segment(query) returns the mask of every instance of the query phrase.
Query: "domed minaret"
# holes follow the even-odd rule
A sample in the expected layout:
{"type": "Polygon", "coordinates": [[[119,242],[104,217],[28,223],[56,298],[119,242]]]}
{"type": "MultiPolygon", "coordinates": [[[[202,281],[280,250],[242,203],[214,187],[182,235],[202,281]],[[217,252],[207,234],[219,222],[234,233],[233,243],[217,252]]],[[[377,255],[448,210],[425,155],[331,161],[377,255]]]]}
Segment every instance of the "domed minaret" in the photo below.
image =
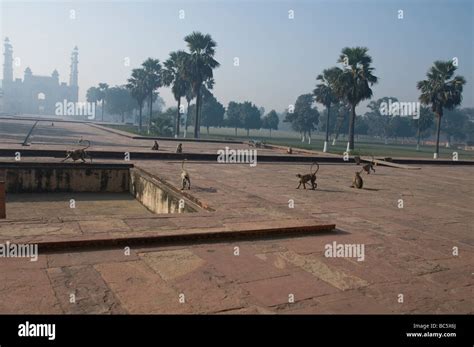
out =
{"type": "Polygon", "coordinates": [[[3,84],[8,83],[13,81],[13,50],[9,40],[6,36],[4,43],[4,55],[3,76],[3,84]]]}
{"type": "Polygon", "coordinates": [[[52,73],[52,75],[51,75],[54,80],[57,81],[58,85],[59,83],[59,74],[57,70],[55,69],[52,73]]]}
{"type": "Polygon", "coordinates": [[[71,96],[73,100],[69,100],[77,103],[78,99],[78,50],[77,45],[76,48],[75,46],[71,55],[70,75],[69,86],[72,90],[72,96],[71,96]]]}

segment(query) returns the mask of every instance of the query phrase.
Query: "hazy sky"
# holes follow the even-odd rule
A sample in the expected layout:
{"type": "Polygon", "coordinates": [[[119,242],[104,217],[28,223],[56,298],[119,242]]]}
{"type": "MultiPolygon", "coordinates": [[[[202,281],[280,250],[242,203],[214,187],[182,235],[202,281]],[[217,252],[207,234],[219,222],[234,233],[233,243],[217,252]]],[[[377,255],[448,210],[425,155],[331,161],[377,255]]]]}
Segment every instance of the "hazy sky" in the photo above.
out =
{"type": "MultiPolygon", "coordinates": [[[[68,82],[69,76],[70,53],[75,45],[79,46],[79,73],[80,99],[84,99],[86,90],[91,86],[105,81],[111,86],[125,83],[132,69],[139,66],[148,56],[164,61],[172,50],[187,49],[183,37],[194,30],[210,34],[218,44],[216,58],[222,65],[215,72],[214,95],[226,106],[229,101],[252,101],[268,111],[273,108],[281,112],[301,94],[310,92],[315,88],[317,74],[324,69],[335,65],[342,48],[346,46],[367,46],[374,62],[375,73],[381,80],[374,87],[374,97],[394,96],[403,101],[418,101],[416,82],[425,78],[426,72],[435,60],[447,60],[457,56],[459,63],[458,73],[467,78],[463,106],[474,106],[474,54],[473,0],[427,1],[357,1],[264,1],[215,1],[32,1],[28,2],[0,1],[1,16],[0,35],[9,37],[14,49],[14,56],[20,58],[22,64],[14,69],[14,77],[20,78],[28,65],[36,75],[50,75],[55,68],[60,72],[60,80],[68,82]],[[294,10],[294,19],[288,19],[288,10],[294,10]],[[404,11],[404,19],[398,19],[399,9],[404,11]],[[240,66],[234,66],[234,56],[239,58],[240,66]],[[179,19],[179,10],[184,10],[185,18],[179,19]],[[75,10],[75,19],[71,19],[71,10],[75,10]],[[130,59],[130,67],[123,63],[130,59]]],[[[175,106],[174,101],[168,88],[161,88],[160,93],[168,106],[175,106]]],[[[357,110],[365,111],[365,103],[357,110]]]]}

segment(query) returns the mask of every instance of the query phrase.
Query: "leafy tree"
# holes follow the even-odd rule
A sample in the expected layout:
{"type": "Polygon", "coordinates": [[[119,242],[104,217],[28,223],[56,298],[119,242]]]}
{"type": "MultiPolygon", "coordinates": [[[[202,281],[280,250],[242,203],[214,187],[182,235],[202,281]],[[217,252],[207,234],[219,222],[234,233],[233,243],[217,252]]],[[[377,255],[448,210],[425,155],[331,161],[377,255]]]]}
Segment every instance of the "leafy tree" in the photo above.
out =
{"type": "Polygon", "coordinates": [[[469,119],[467,115],[463,111],[463,109],[455,108],[455,109],[447,111],[442,119],[442,125],[443,131],[447,136],[447,147],[449,147],[453,139],[460,140],[464,140],[467,136],[465,131],[468,127],[469,119]]]}
{"type": "Polygon", "coordinates": [[[262,128],[267,129],[269,129],[271,138],[271,134],[272,130],[277,130],[278,128],[279,122],[279,118],[277,113],[275,110],[271,110],[262,120],[262,128]]]}
{"type": "Polygon", "coordinates": [[[341,129],[349,129],[350,107],[343,102],[341,102],[341,101],[336,104],[333,106],[335,117],[335,122],[333,133],[334,131],[334,136],[332,145],[335,145],[340,133],[341,129]]]}
{"type": "Polygon", "coordinates": [[[201,114],[202,114],[202,125],[207,128],[207,133],[209,136],[209,127],[212,126],[216,127],[222,125],[224,119],[225,109],[223,105],[219,103],[212,93],[206,89],[203,89],[203,98],[201,114]]]}
{"type": "Polygon", "coordinates": [[[377,100],[370,102],[366,107],[370,110],[364,114],[368,120],[369,130],[369,134],[373,135],[378,136],[384,139],[386,145],[389,137],[394,134],[393,129],[393,123],[392,125],[393,117],[389,114],[388,105],[392,102],[398,102],[398,99],[394,97],[384,97],[377,100]],[[382,108],[386,108],[387,112],[382,112],[382,108]],[[381,106],[385,104],[385,107],[381,106]]]}
{"type": "Polygon", "coordinates": [[[131,95],[130,91],[126,87],[122,86],[117,86],[108,89],[106,98],[105,100],[108,106],[109,113],[113,114],[117,114],[121,115],[121,122],[124,123],[126,114],[132,112],[136,108],[137,104],[131,95]]]}
{"type": "Polygon", "coordinates": [[[295,104],[293,112],[287,111],[286,116],[284,122],[290,122],[293,130],[300,132],[302,134],[302,138],[303,142],[307,133],[309,135],[308,140],[309,144],[311,141],[311,132],[316,129],[316,127],[319,121],[319,113],[316,107],[313,108],[313,94],[303,94],[298,97],[295,104]]]}
{"type": "Polygon", "coordinates": [[[151,132],[160,136],[167,137],[171,137],[173,133],[173,120],[176,113],[176,108],[168,108],[166,111],[162,112],[157,111],[153,113],[153,118],[151,124],[151,132]]]}
{"type": "Polygon", "coordinates": [[[99,89],[98,96],[98,101],[102,102],[101,103],[101,121],[105,120],[104,119],[105,101],[107,94],[107,93],[109,86],[107,83],[99,83],[98,88],[99,89]]]}
{"type": "Polygon", "coordinates": [[[246,102],[242,103],[239,109],[240,111],[241,123],[247,131],[247,138],[249,135],[249,129],[260,129],[261,125],[260,111],[257,106],[256,106],[250,102],[246,101],[246,102]]]}
{"type": "Polygon", "coordinates": [[[94,104],[94,110],[96,110],[97,106],[97,102],[99,101],[101,96],[99,88],[95,87],[91,87],[87,90],[86,95],[86,97],[87,101],[94,104]]]}
{"type": "Polygon", "coordinates": [[[423,135],[424,134],[431,128],[433,124],[433,120],[434,116],[430,109],[425,107],[421,107],[420,110],[420,115],[418,119],[413,119],[413,123],[415,123],[416,127],[417,147],[417,151],[421,150],[420,149],[420,140],[423,135]]]}
{"type": "Polygon", "coordinates": [[[427,79],[418,82],[417,87],[421,92],[419,99],[422,104],[427,106],[431,106],[431,109],[437,118],[437,132],[436,147],[434,157],[438,159],[439,153],[439,141],[441,126],[441,119],[443,115],[444,109],[450,110],[461,104],[463,87],[466,82],[463,76],[453,76],[457,68],[452,61],[435,61],[434,64],[427,73],[427,79]]]}
{"type": "Polygon", "coordinates": [[[226,124],[231,127],[235,128],[235,136],[237,136],[237,129],[243,126],[242,120],[240,115],[241,113],[240,112],[241,104],[231,101],[228,105],[226,113],[226,124]]]}

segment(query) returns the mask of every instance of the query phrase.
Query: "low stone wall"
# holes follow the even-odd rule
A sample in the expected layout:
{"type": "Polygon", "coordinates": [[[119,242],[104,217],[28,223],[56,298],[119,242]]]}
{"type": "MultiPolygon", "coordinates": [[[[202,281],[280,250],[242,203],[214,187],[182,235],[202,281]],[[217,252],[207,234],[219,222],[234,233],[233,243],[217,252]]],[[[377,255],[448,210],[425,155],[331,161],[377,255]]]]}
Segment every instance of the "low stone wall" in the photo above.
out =
{"type": "Polygon", "coordinates": [[[179,195],[163,184],[157,179],[141,170],[137,169],[130,169],[130,193],[135,196],[136,199],[151,211],[158,214],[167,213],[177,213],[196,212],[199,208],[193,203],[183,198],[179,197],[179,195]],[[180,200],[182,200],[181,205],[181,209],[180,206],[180,200]]]}
{"type": "Polygon", "coordinates": [[[111,168],[91,165],[54,166],[46,163],[44,166],[35,165],[29,166],[6,167],[6,193],[30,193],[65,192],[127,192],[129,189],[129,170],[128,166],[111,168]]]}

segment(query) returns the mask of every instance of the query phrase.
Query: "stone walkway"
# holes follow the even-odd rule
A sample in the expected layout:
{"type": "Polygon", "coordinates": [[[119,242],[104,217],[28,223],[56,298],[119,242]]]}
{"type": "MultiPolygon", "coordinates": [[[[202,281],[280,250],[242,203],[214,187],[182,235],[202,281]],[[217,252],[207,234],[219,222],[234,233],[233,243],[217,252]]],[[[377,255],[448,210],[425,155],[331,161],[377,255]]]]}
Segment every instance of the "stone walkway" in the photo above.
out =
{"type": "MultiPolygon", "coordinates": [[[[356,165],[322,164],[318,174],[318,187],[316,191],[297,189],[296,173],[307,173],[309,164],[260,163],[256,166],[191,161],[186,164],[192,180],[191,194],[215,210],[178,215],[149,215],[148,211],[125,213],[108,200],[109,215],[99,208],[89,208],[87,214],[45,213],[35,210],[34,202],[28,206],[32,213],[14,211],[11,219],[0,222],[0,244],[9,241],[16,242],[152,235],[209,231],[226,231],[326,223],[336,224],[336,231],[303,236],[290,236],[219,242],[201,240],[191,243],[121,247],[41,253],[36,263],[26,259],[0,258],[0,313],[474,313],[474,267],[473,206],[474,168],[466,166],[423,166],[421,170],[406,170],[376,166],[376,174],[364,175],[364,190],[349,188],[356,165]],[[363,246],[365,251],[358,256],[327,257],[326,246],[337,244],[363,246]]],[[[135,165],[178,187],[181,162],[171,161],[138,161],[135,165]]]]}

